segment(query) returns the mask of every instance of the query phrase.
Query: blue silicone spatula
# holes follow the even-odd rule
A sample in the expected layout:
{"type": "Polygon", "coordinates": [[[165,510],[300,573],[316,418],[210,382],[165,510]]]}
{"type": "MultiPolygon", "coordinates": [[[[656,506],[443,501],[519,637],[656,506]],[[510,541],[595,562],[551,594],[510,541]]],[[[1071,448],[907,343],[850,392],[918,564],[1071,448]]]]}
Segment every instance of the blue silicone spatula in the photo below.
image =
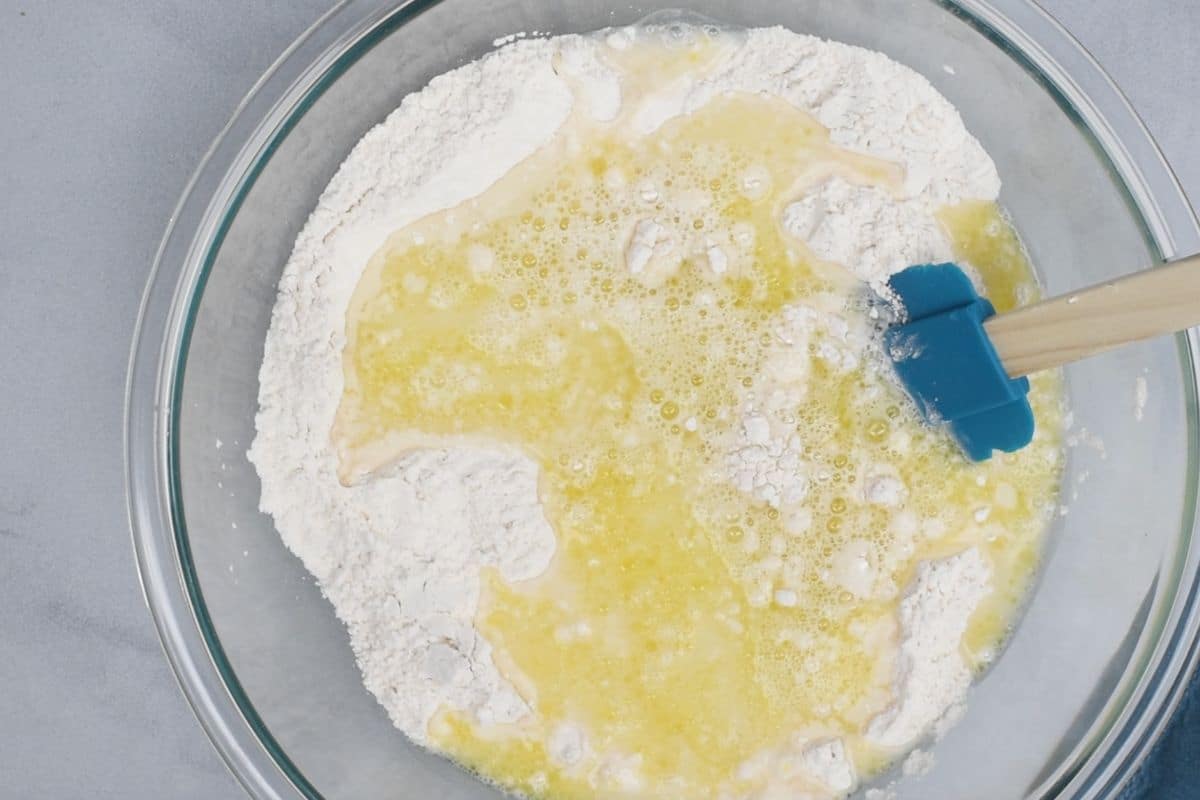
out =
{"type": "Polygon", "coordinates": [[[991,303],[977,294],[969,278],[953,263],[909,267],[890,278],[889,286],[907,313],[904,321],[885,330],[884,343],[902,381],[927,422],[947,425],[968,457],[977,461],[988,459],[994,451],[1013,452],[1031,442],[1035,421],[1027,398],[1029,374],[1059,366],[1133,342],[1200,325],[1200,259],[1199,255],[997,315],[991,303]]]}

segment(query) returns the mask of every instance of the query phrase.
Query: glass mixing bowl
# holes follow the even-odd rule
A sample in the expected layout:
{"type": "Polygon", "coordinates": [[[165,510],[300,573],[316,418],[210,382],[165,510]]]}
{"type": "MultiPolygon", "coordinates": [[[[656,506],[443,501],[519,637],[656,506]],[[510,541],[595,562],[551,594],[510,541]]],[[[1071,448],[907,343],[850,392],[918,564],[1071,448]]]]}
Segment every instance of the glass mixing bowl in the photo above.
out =
{"type": "MultiPolygon", "coordinates": [[[[172,219],[146,293],[131,361],[127,406],[128,502],[143,588],[167,654],[188,700],[225,761],[250,794],[259,798],[488,798],[498,793],[446,761],[410,745],[360,683],[346,633],[306,572],[257,509],[259,484],[244,453],[253,436],[258,370],[278,278],[301,226],[339,163],[363,134],[430,78],[485,53],[497,36],[519,31],[576,32],[635,22],[659,6],[590,0],[491,0],[484,14],[473,0],[413,1],[347,0],[332,10],[287,51],[249,95],[204,161],[172,219]]],[[[1063,492],[1070,512],[1055,519],[1039,584],[1004,655],[972,692],[967,717],[936,746],[937,764],[925,777],[899,779],[898,798],[1113,798],[1158,737],[1193,669],[1200,630],[1200,543],[1195,535],[1197,475],[1197,338],[1190,334],[1139,345],[1071,367],[1066,372],[1079,445],[1070,451],[1063,492]],[[1143,420],[1135,419],[1135,381],[1143,376],[1149,389],[1143,420]]],[[[955,105],[998,163],[1009,210],[1050,293],[1088,285],[1200,246],[1198,222],[1143,126],[1096,64],[1053,20],[1028,0],[693,0],[692,10],[732,26],[780,25],[880,50],[924,73],[955,105]]]]}

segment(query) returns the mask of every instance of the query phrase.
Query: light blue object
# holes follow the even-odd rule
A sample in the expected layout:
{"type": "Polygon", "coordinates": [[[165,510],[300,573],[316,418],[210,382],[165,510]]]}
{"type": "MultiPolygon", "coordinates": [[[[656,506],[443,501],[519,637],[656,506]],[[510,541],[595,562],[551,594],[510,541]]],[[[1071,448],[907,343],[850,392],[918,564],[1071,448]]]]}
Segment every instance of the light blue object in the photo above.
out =
{"type": "Polygon", "coordinates": [[[924,418],[932,424],[946,424],[969,458],[976,461],[987,460],[995,450],[1012,453],[1030,443],[1034,430],[1034,418],[1027,397],[1030,382],[1025,378],[1009,379],[982,323],[996,312],[990,302],[977,294],[969,278],[954,264],[912,266],[891,277],[888,284],[907,312],[907,321],[889,328],[884,335],[885,345],[898,373],[924,418]]]}

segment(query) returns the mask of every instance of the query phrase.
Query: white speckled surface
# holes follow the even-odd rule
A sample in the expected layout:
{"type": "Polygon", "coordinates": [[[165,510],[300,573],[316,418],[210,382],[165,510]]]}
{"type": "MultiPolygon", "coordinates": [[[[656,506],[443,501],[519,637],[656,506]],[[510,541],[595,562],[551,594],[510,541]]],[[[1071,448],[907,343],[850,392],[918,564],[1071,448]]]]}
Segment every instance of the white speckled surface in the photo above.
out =
{"type": "MultiPolygon", "coordinates": [[[[7,421],[0,442],[0,796],[18,798],[238,798],[241,792],[219,762],[174,684],[138,590],[125,517],[121,457],[122,397],[129,340],[143,283],[168,214],[202,154],[245,92],[282,49],[330,6],[330,0],[0,0],[0,382],[0,419],[7,421]]],[[[1084,42],[1127,92],[1195,200],[1200,200],[1200,47],[1200,5],[1193,0],[1044,0],[1044,5],[1084,42]]]]}

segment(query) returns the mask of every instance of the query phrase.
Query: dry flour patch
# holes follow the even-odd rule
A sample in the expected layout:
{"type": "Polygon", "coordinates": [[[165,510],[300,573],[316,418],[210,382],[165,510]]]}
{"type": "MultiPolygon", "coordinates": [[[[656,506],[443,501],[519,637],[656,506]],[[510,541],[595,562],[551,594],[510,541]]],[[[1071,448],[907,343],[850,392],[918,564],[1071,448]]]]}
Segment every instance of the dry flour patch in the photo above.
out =
{"type": "MultiPolygon", "coordinates": [[[[536,492],[537,466],[519,453],[460,446],[420,450],[354,486],[341,485],[330,433],[343,385],[341,358],[347,305],[367,261],[393,230],[478,194],[550,139],[574,108],[575,96],[554,65],[563,53],[595,50],[591,40],[568,36],[557,41],[525,40],[435,79],[361,140],[323,193],[286,266],[265,347],[256,438],[249,454],[262,479],[261,507],[273,516],[285,543],[303,560],[346,625],[366,684],[385,707],[394,723],[418,743],[427,741],[427,721],[442,704],[472,712],[479,720],[512,721],[528,712],[524,702],[494,668],[488,643],[474,628],[481,568],[494,564],[513,580],[540,574],[554,553],[554,537],[540,510],[536,492]]],[[[608,97],[602,76],[594,80],[596,98],[608,97]]]]}

